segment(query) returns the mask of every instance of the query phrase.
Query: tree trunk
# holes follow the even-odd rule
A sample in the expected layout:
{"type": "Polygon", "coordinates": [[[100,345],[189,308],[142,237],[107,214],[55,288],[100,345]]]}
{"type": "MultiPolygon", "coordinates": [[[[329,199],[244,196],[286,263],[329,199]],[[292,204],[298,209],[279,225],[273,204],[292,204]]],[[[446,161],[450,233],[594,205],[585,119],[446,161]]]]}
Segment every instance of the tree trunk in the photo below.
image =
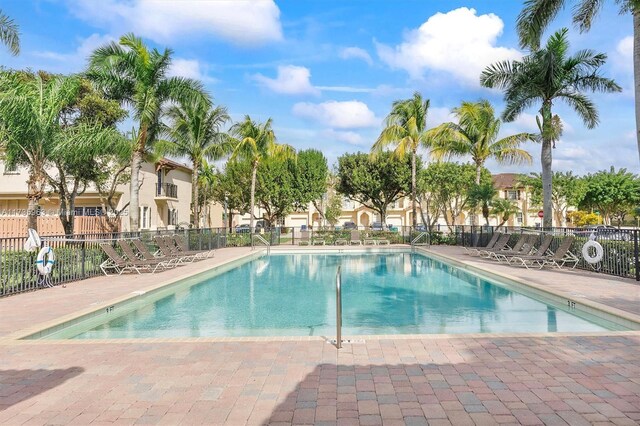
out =
{"type": "Polygon", "coordinates": [[[412,165],[411,163],[412,169],[412,225],[415,230],[417,223],[416,193],[416,150],[413,150],[411,159],[412,165]]]}
{"type": "Polygon", "coordinates": [[[633,50],[634,54],[633,56],[634,68],[635,108],[636,126],[636,134],[639,156],[640,154],[640,10],[633,12],[633,36],[634,46],[633,50]]]}
{"type": "Polygon", "coordinates": [[[543,197],[543,228],[551,228],[553,221],[552,196],[552,136],[553,132],[552,125],[551,101],[545,101],[541,110],[542,120],[542,142],[541,157],[542,175],[543,197]]]}
{"type": "Polygon", "coordinates": [[[28,204],[27,211],[28,227],[37,231],[37,217],[40,196],[39,191],[35,182],[35,177],[30,176],[28,183],[28,196],[27,194],[28,204]]]}
{"type": "MultiPolygon", "coordinates": [[[[483,167],[482,163],[477,163],[476,166],[476,175],[475,182],[476,186],[480,186],[482,167],[483,167]]],[[[476,213],[476,207],[475,207],[471,210],[471,225],[474,226],[476,225],[477,214],[476,213]]]]}
{"type": "Polygon", "coordinates": [[[254,220],[255,194],[256,178],[257,174],[258,162],[254,160],[252,170],[251,186],[250,201],[250,232],[253,233],[254,231],[254,220]]]}
{"type": "Polygon", "coordinates": [[[140,228],[139,192],[140,188],[139,181],[139,174],[142,163],[142,153],[136,149],[132,156],[130,187],[130,198],[129,211],[130,227],[129,231],[133,232],[137,232],[140,228]]]}
{"type": "Polygon", "coordinates": [[[198,171],[199,165],[197,161],[193,161],[192,182],[192,201],[194,222],[194,226],[197,230],[200,226],[200,221],[199,223],[200,215],[199,206],[198,175],[198,171]]]}

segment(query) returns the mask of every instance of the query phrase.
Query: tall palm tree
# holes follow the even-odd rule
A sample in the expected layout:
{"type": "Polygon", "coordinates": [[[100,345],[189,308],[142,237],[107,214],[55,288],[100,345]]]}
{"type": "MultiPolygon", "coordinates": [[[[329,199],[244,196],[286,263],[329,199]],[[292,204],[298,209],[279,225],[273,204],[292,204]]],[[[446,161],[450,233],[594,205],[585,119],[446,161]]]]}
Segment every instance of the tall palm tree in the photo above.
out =
{"type": "Polygon", "coordinates": [[[494,198],[491,202],[491,214],[495,215],[499,222],[497,226],[499,227],[509,220],[510,217],[520,211],[519,207],[516,204],[509,200],[501,198],[494,198]]]}
{"type": "MultiPolygon", "coordinates": [[[[523,9],[517,19],[517,29],[522,47],[528,47],[535,50],[539,49],[541,36],[550,23],[569,2],[573,3],[573,22],[581,32],[589,31],[596,16],[600,11],[603,4],[603,0],[526,0],[523,9]]],[[[633,60],[634,66],[635,96],[636,134],[639,156],[640,154],[640,0],[614,0],[620,9],[621,14],[631,13],[633,17],[633,37],[634,51],[633,60]]]]}
{"type": "Polygon", "coordinates": [[[138,122],[137,139],[131,162],[130,199],[130,231],[139,230],[139,192],[140,186],[139,173],[147,145],[153,144],[164,129],[161,120],[164,105],[170,102],[182,103],[192,98],[206,98],[201,83],[194,80],[180,77],[168,77],[167,73],[171,64],[172,50],[166,49],[161,53],[156,49],[150,50],[141,39],[132,34],[126,34],[120,38],[119,43],[112,42],[97,49],[92,53],[86,74],[89,79],[110,98],[116,99],[133,110],[133,116],[138,122]]]}
{"type": "Polygon", "coordinates": [[[395,146],[395,154],[402,159],[409,151],[411,155],[412,167],[412,182],[411,186],[412,196],[412,226],[417,226],[416,201],[416,167],[417,151],[421,146],[426,148],[429,144],[427,136],[426,127],[427,118],[430,101],[422,98],[420,92],[415,92],[412,98],[404,100],[395,101],[392,105],[392,109],[385,121],[385,127],[371,149],[373,154],[381,151],[390,146],[395,146]]]}
{"type": "Polygon", "coordinates": [[[217,170],[205,160],[203,160],[197,179],[197,184],[199,188],[199,195],[202,199],[201,204],[199,198],[197,202],[205,208],[204,212],[206,216],[208,227],[211,227],[211,216],[207,207],[213,198],[213,193],[215,185],[218,183],[218,177],[217,170]]]}
{"type": "Polygon", "coordinates": [[[19,28],[17,24],[5,14],[0,10],[0,40],[4,45],[8,47],[13,56],[17,56],[20,51],[20,39],[19,28]]]}
{"type": "Polygon", "coordinates": [[[170,143],[161,143],[161,151],[174,155],[189,158],[192,165],[192,206],[194,225],[198,229],[200,216],[199,206],[198,181],[200,167],[204,165],[206,160],[213,161],[218,160],[231,151],[231,146],[226,135],[221,129],[230,118],[225,107],[219,106],[212,108],[211,103],[208,99],[200,98],[193,98],[179,104],[170,106],[165,114],[171,123],[168,133],[170,143]]]}
{"type": "Polygon", "coordinates": [[[535,140],[535,135],[523,132],[498,139],[501,126],[501,120],[495,117],[495,111],[491,104],[485,100],[477,102],[463,102],[461,106],[453,109],[453,114],[458,118],[458,123],[444,123],[428,132],[432,138],[431,154],[439,160],[449,156],[471,156],[476,168],[476,176],[475,183],[479,186],[482,168],[488,159],[495,159],[500,163],[513,164],[530,163],[532,158],[528,152],[520,147],[525,142],[535,140]]]}
{"type": "Polygon", "coordinates": [[[554,125],[554,116],[552,109],[554,102],[562,101],[573,109],[580,117],[588,128],[594,128],[599,122],[597,108],[583,92],[617,92],[622,89],[611,79],[603,77],[598,73],[601,67],[606,61],[606,55],[588,50],[582,50],[570,57],[568,53],[569,47],[567,36],[568,30],[565,28],[553,34],[542,49],[533,52],[518,61],[505,61],[491,65],[484,70],[481,76],[481,84],[486,87],[503,89],[506,106],[501,118],[506,121],[512,121],[526,109],[534,105],[541,105],[539,110],[542,146],[541,154],[543,189],[543,227],[552,227],[552,145],[559,131],[554,125]]]}
{"type": "Polygon", "coordinates": [[[284,144],[278,144],[272,126],[272,120],[270,117],[266,122],[262,123],[254,121],[247,115],[244,120],[232,126],[230,130],[235,146],[231,156],[231,160],[245,160],[250,162],[252,167],[250,197],[250,229],[252,233],[254,229],[254,216],[256,176],[258,167],[260,163],[272,157],[279,158],[293,158],[295,155],[295,151],[291,146],[284,144]]]}

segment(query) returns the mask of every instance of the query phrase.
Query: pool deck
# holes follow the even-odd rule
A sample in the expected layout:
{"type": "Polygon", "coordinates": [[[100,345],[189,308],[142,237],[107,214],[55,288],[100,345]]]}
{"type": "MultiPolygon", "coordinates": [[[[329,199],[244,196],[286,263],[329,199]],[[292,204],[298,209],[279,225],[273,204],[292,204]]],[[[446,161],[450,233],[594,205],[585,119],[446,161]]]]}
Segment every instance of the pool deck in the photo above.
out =
{"type": "MultiPolygon", "coordinates": [[[[592,334],[425,336],[377,337],[346,345],[340,351],[320,338],[232,341],[220,339],[149,339],[118,341],[18,341],[10,337],[16,332],[43,326],[59,319],[198,272],[251,253],[249,248],[218,249],[214,258],[158,274],[98,277],[58,287],[0,299],[0,424],[280,424],[447,425],[536,424],[559,425],[603,424],[632,425],[640,423],[640,332],[616,332],[592,334]]],[[[582,271],[541,271],[510,267],[465,256],[458,247],[431,247],[432,252],[450,257],[471,266],[504,274],[577,298],[640,315],[640,287],[635,282],[582,271]]]]}

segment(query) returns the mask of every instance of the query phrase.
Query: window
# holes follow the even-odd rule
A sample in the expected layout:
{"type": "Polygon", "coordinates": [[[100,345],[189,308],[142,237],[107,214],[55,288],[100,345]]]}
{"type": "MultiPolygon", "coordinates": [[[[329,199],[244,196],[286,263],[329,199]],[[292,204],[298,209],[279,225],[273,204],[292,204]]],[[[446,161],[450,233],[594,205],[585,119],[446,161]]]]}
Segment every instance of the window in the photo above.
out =
{"type": "Polygon", "coordinates": [[[523,214],[522,212],[518,212],[517,214],[516,212],[516,218],[517,224],[521,225],[523,222],[523,214]]]}
{"type": "Polygon", "coordinates": [[[16,165],[14,164],[8,163],[4,163],[4,174],[17,174],[19,173],[16,165]]]}
{"type": "Polygon", "coordinates": [[[520,191],[518,190],[507,190],[505,191],[506,195],[506,199],[511,200],[519,200],[520,198],[520,191]]]}
{"type": "Polygon", "coordinates": [[[283,216],[282,218],[278,218],[277,221],[277,226],[280,226],[281,227],[285,225],[285,219],[283,216]]]}
{"type": "Polygon", "coordinates": [[[167,224],[170,225],[176,225],[178,216],[177,211],[176,209],[168,209],[168,217],[167,224]]]}
{"type": "Polygon", "coordinates": [[[144,229],[148,229],[149,228],[151,223],[150,216],[150,208],[147,206],[141,206],[140,209],[140,228],[144,229]]]}

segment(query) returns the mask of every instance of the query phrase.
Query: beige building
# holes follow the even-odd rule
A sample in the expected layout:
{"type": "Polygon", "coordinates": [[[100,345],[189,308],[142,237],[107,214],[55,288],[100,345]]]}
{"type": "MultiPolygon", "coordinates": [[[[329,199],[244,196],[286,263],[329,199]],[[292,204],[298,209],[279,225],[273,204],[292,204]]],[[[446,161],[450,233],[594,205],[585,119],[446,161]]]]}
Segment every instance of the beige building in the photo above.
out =
{"type": "MultiPolygon", "coordinates": [[[[172,229],[178,226],[187,226],[192,222],[191,213],[191,183],[192,169],[185,165],[168,159],[163,159],[155,163],[143,163],[140,173],[141,182],[140,193],[140,229],[172,229]]],[[[20,236],[26,234],[27,186],[26,182],[28,175],[27,168],[12,168],[0,160],[0,236],[20,236]]],[[[100,232],[100,216],[104,214],[100,195],[95,188],[90,187],[81,195],[77,197],[75,209],[77,233],[100,232]]],[[[50,191],[40,200],[41,216],[39,220],[39,227],[43,227],[42,233],[57,234],[62,233],[62,227],[58,218],[59,199],[56,193],[50,191]]],[[[222,206],[212,205],[205,208],[201,220],[201,226],[222,226],[222,206]]],[[[129,200],[129,184],[117,186],[117,210],[122,210],[129,200]]],[[[121,231],[129,230],[128,209],[124,209],[121,220],[121,231]]]]}

